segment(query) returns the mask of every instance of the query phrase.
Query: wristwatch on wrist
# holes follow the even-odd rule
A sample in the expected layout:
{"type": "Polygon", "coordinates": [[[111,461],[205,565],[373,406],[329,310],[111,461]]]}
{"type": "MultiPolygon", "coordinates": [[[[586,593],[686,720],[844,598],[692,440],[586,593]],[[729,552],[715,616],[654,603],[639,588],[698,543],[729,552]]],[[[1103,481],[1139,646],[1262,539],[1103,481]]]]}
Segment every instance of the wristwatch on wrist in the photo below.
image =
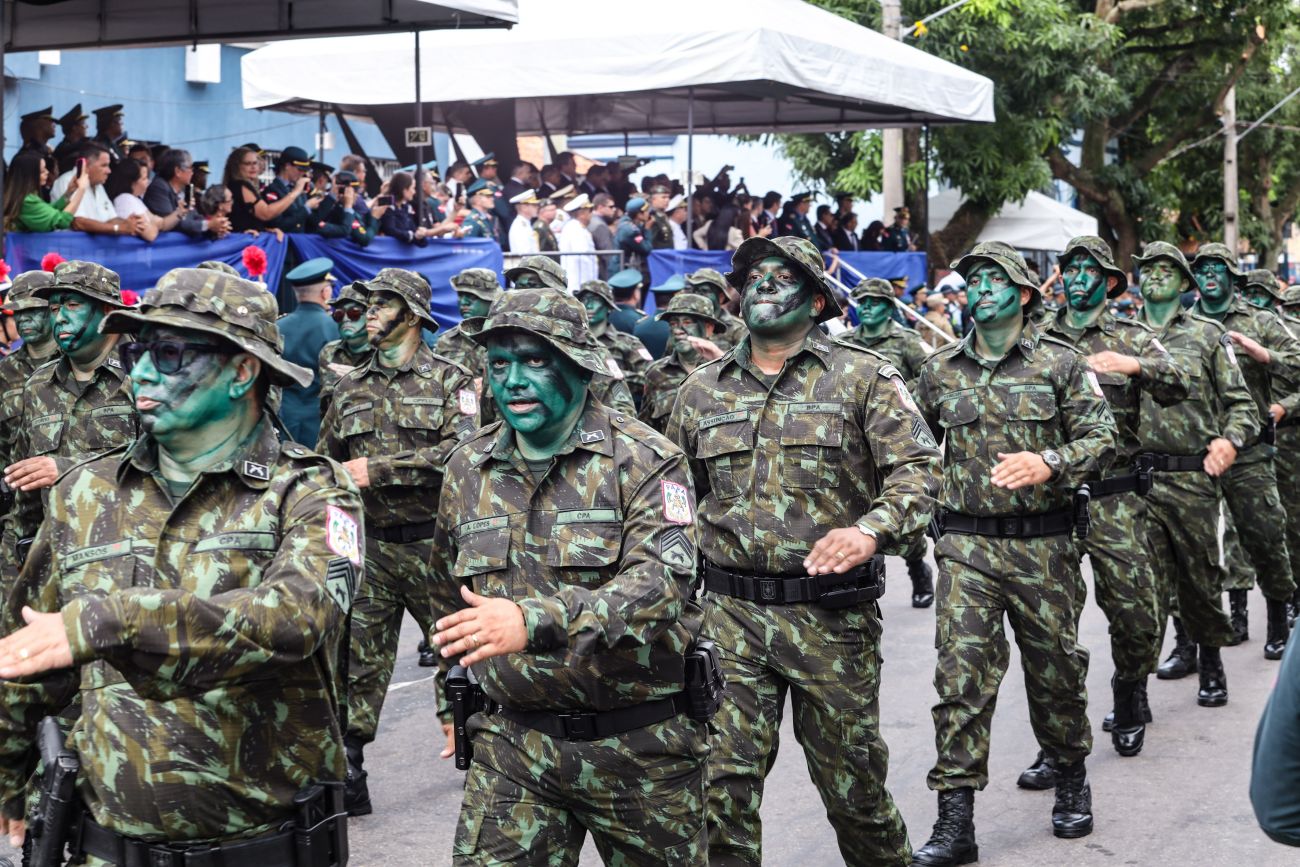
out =
{"type": "Polygon", "coordinates": [[[1235,449],[1239,451],[1243,448],[1244,444],[1240,439],[1240,437],[1234,436],[1229,437],[1224,437],[1227,441],[1231,443],[1235,449]]]}
{"type": "Polygon", "coordinates": [[[1049,481],[1054,481],[1059,477],[1063,468],[1063,461],[1059,453],[1050,449],[1038,453],[1049,469],[1050,473],[1049,481]]]}
{"type": "Polygon", "coordinates": [[[855,524],[856,529],[865,536],[866,536],[879,540],[876,531],[865,523],[865,521],[860,521],[855,524]]]}

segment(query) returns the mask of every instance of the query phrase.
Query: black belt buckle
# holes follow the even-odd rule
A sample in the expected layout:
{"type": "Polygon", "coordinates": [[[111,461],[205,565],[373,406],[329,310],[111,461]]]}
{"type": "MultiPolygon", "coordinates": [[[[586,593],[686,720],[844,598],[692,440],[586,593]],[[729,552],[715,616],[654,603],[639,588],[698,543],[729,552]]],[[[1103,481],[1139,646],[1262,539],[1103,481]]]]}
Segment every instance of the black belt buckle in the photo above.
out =
{"type": "Polygon", "coordinates": [[[556,714],[563,728],[563,737],[567,740],[592,740],[597,739],[596,728],[596,713],[590,712],[575,711],[556,714]]]}
{"type": "Polygon", "coordinates": [[[1136,468],[1136,493],[1141,497],[1146,497],[1152,489],[1154,478],[1154,472],[1153,468],[1149,463],[1145,464],[1140,459],[1136,468]]]}
{"type": "Polygon", "coordinates": [[[780,583],[780,579],[772,578],[758,578],[756,581],[759,601],[771,603],[778,601],[779,594],[778,590],[780,583]]]}
{"type": "Polygon", "coordinates": [[[1022,535],[1023,531],[1023,523],[1022,516],[1016,515],[997,517],[998,535],[1005,537],[1018,537],[1022,535]]]}
{"type": "Polygon", "coordinates": [[[152,845],[147,848],[148,867],[185,867],[187,851],[176,849],[162,845],[152,845]]]}
{"type": "Polygon", "coordinates": [[[823,592],[818,599],[818,605],[823,608],[834,610],[854,606],[861,601],[861,588],[850,585],[840,585],[828,591],[823,592]]]}

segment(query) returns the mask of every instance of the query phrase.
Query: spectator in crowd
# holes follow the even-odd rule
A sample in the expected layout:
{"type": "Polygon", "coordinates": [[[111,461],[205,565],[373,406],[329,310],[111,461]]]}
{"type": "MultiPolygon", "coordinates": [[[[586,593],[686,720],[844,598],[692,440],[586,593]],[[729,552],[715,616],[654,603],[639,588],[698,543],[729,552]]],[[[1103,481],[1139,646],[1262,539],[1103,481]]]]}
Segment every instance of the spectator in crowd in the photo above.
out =
{"type": "Polygon", "coordinates": [[[665,209],[670,230],[672,234],[672,248],[676,250],[686,249],[690,246],[683,227],[688,217],[685,196],[678,194],[669,201],[665,209]]]}
{"type": "Polygon", "coordinates": [[[467,198],[468,186],[473,179],[473,173],[468,163],[463,160],[458,160],[451,165],[448,171],[447,182],[452,191],[454,199],[458,202],[467,198]]]}
{"type": "MultiPolygon", "coordinates": [[[[697,242],[704,241],[703,247],[710,250],[736,250],[744,240],[751,227],[751,221],[748,209],[734,199],[721,209],[717,216],[695,233],[697,242]]],[[[765,237],[772,232],[773,224],[767,222],[759,231],[759,235],[765,237]]]]}
{"type": "Polygon", "coordinates": [[[22,144],[18,152],[34,151],[49,159],[53,152],[48,143],[55,135],[55,120],[52,106],[22,115],[20,122],[19,131],[22,144]]]}
{"type": "Polygon", "coordinates": [[[891,252],[907,252],[916,250],[910,231],[910,210],[905,206],[894,209],[894,222],[883,235],[882,242],[882,249],[891,252]]]}
{"type": "Polygon", "coordinates": [[[516,212],[508,231],[508,243],[510,252],[514,255],[521,256],[535,254],[540,250],[538,233],[535,226],[540,203],[532,189],[526,189],[511,199],[509,203],[516,212]]]}
{"type": "MultiPolygon", "coordinates": [[[[161,231],[177,229],[192,237],[201,237],[209,231],[208,220],[193,208],[195,196],[193,163],[189,152],[181,149],[168,149],[160,156],[155,176],[149,183],[143,198],[145,205],[151,213],[165,219],[161,231]]],[[[219,226],[215,234],[220,237],[229,232],[228,220],[223,233],[219,226]]]]}
{"type": "Polygon", "coordinates": [[[770,191],[764,195],[762,202],[762,211],[759,216],[759,227],[773,226],[775,232],[775,225],[780,218],[782,198],[781,194],[775,191],[770,191]]]}
{"type": "Polygon", "coordinates": [[[97,125],[96,135],[93,140],[109,153],[111,163],[126,157],[118,146],[125,134],[124,129],[122,104],[115,104],[95,109],[93,113],[96,119],[97,125]]]}
{"type": "MultiPolygon", "coordinates": [[[[537,168],[527,161],[520,161],[513,166],[510,177],[505,183],[502,190],[502,197],[508,205],[514,197],[527,190],[534,188],[530,180],[537,168]]],[[[513,220],[513,215],[509,218],[513,220]]]]}
{"type": "Polygon", "coordinates": [[[269,204],[274,205],[286,198],[292,199],[291,204],[272,220],[266,223],[289,233],[305,232],[308,221],[325,196],[325,190],[319,186],[314,186],[310,178],[310,172],[315,164],[301,147],[289,146],[281,150],[274,161],[275,177],[262,191],[262,199],[269,204]],[[304,194],[293,196],[294,191],[302,189],[304,194]]]}
{"type": "Polygon", "coordinates": [[[580,190],[587,195],[594,202],[596,197],[601,194],[609,194],[607,186],[607,166],[600,164],[593,164],[588,170],[584,179],[579,186],[580,190]]]}
{"type": "Polygon", "coordinates": [[[110,227],[107,234],[137,234],[144,228],[144,221],[135,217],[125,221],[119,218],[104,185],[108,179],[111,167],[110,157],[107,151],[96,142],[85,142],[82,148],[78,163],[74,168],[54,181],[50,195],[56,200],[63,197],[80,169],[89,179],[89,185],[76,210],[76,215],[110,227]]]}
{"type": "Polygon", "coordinates": [[[544,199],[548,198],[554,194],[563,185],[559,169],[554,165],[546,165],[541,170],[541,183],[537,189],[538,198],[544,199]]]}
{"type": "MultiPolygon", "coordinates": [[[[358,193],[354,208],[359,215],[369,216],[371,210],[370,203],[366,196],[366,182],[368,174],[368,166],[365,159],[361,156],[356,154],[347,154],[339,160],[339,172],[346,171],[352,173],[359,183],[358,193]]],[[[377,220],[380,215],[376,215],[377,220]]]]}
{"type": "Polygon", "coordinates": [[[233,206],[230,214],[231,226],[234,231],[263,230],[283,213],[306,191],[307,177],[300,177],[288,193],[280,197],[274,202],[267,202],[262,196],[259,189],[259,176],[262,170],[262,159],[255,147],[241,146],[233,151],[227,159],[223,174],[223,184],[232,192],[233,206]]]}
{"type": "Polygon", "coordinates": [[[857,232],[858,218],[856,213],[850,211],[840,216],[832,235],[833,247],[842,252],[855,252],[861,250],[861,244],[857,232]]]}
{"type": "Polygon", "coordinates": [[[861,249],[865,251],[879,251],[883,249],[883,244],[884,226],[883,222],[877,220],[870,223],[864,232],[861,239],[861,249]]]}
{"type": "Polygon", "coordinates": [[[557,155],[555,161],[555,167],[561,176],[557,188],[561,188],[567,185],[572,185],[576,191],[578,186],[575,154],[565,151],[557,155]]]}
{"type": "Polygon", "coordinates": [[[835,247],[834,236],[836,229],[836,217],[829,205],[819,205],[816,212],[816,222],[813,228],[814,235],[812,239],[818,250],[824,253],[835,247]]]}
{"type": "MultiPolygon", "coordinates": [[[[210,239],[219,239],[229,234],[231,230],[230,216],[234,201],[232,192],[223,184],[216,184],[206,188],[198,198],[195,209],[204,218],[207,225],[204,236],[210,239]]],[[[245,232],[252,235],[258,234],[256,229],[250,229],[245,232]]]]}
{"type": "Polygon", "coordinates": [[[796,194],[789,199],[784,206],[781,217],[777,222],[777,228],[775,234],[802,238],[811,242],[815,242],[813,227],[807,216],[811,206],[811,193],[804,192],[796,194]]]}
{"type": "Polygon", "coordinates": [[[55,171],[60,174],[73,168],[78,150],[88,134],[86,122],[89,116],[82,112],[82,105],[78,103],[58,120],[64,137],[54,150],[54,156],[57,166],[55,171]]]}
{"type": "MultiPolygon", "coordinates": [[[[927,297],[926,304],[928,308],[924,318],[942,332],[950,337],[955,339],[955,332],[946,309],[947,303],[942,294],[936,293],[927,297]]],[[[923,341],[933,348],[937,349],[948,343],[932,330],[921,326],[917,329],[923,341]]]]}
{"type": "Polygon", "coordinates": [[[21,232],[46,232],[63,229],[84,227],[74,225],[76,211],[89,186],[89,177],[83,174],[72,187],[70,196],[56,199],[52,205],[43,198],[42,192],[49,178],[48,162],[37,151],[27,151],[16,155],[11,162],[5,178],[4,197],[4,226],[6,231],[21,232]]]}
{"type": "Polygon", "coordinates": [[[624,215],[618,223],[615,234],[615,245],[624,253],[624,265],[641,271],[648,284],[649,281],[648,256],[653,251],[652,243],[644,227],[649,211],[648,205],[644,199],[638,197],[628,200],[624,215]]]}
{"type": "Polygon", "coordinates": [[[555,229],[558,209],[554,198],[541,200],[537,207],[537,216],[533,222],[533,227],[537,233],[539,250],[543,253],[550,252],[558,252],[559,246],[555,229]]]}
{"type": "Polygon", "coordinates": [[[841,223],[849,214],[853,212],[853,198],[852,194],[846,193],[840,193],[835,196],[836,208],[834,213],[837,223],[841,223]]]}
{"type": "Polygon", "coordinates": [[[389,194],[392,198],[392,205],[385,213],[380,222],[381,234],[421,247],[426,246],[429,230],[417,224],[413,203],[417,192],[413,176],[406,172],[397,172],[389,179],[389,194]]]}
{"type": "Polygon", "coordinates": [[[142,198],[149,184],[149,176],[145,165],[135,158],[127,157],[114,166],[105,185],[105,190],[114,207],[116,216],[124,220],[139,218],[142,224],[137,236],[148,242],[155,241],[160,231],[169,230],[175,227],[181,212],[178,210],[165,219],[157,217],[149,211],[142,198]]]}
{"type": "Polygon", "coordinates": [[[565,204],[564,211],[570,218],[561,229],[559,237],[559,252],[578,255],[565,256],[562,262],[568,278],[568,289],[575,294],[583,283],[598,279],[598,266],[593,239],[588,227],[592,221],[593,205],[586,194],[580,194],[565,204]],[[589,253],[593,255],[579,255],[589,253]]]}
{"type": "Polygon", "coordinates": [[[156,162],[153,148],[147,142],[131,142],[126,145],[125,158],[134,159],[145,166],[147,175],[153,173],[156,162]]]}
{"type": "Polygon", "coordinates": [[[209,171],[210,167],[207,160],[201,160],[192,162],[193,174],[191,183],[195,191],[196,195],[207,189],[209,182],[209,171]]]}
{"type": "MultiPolygon", "coordinates": [[[[592,196],[592,218],[588,226],[596,251],[617,251],[612,226],[616,218],[617,212],[611,195],[605,192],[600,192],[592,196]]],[[[598,257],[599,272],[598,279],[608,280],[609,276],[619,270],[619,261],[617,255],[602,255],[598,257]]]]}

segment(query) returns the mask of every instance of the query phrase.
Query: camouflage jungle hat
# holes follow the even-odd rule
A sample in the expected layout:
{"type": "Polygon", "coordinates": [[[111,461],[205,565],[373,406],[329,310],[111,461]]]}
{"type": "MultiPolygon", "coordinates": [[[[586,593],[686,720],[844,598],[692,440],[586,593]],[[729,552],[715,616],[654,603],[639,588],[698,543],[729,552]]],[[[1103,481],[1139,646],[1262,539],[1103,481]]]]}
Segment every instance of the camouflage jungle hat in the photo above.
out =
{"type": "Polygon", "coordinates": [[[116,273],[95,263],[83,261],[69,260],[58,264],[52,273],[53,280],[49,284],[35,288],[34,293],[37,297],[48,299],[53,292],[61,290],[71,290],[90,298],[121,308],[129,307],[122,301],[119,278],[116,273]]]}
{"type": "Polygon", "coordinates": [[[585,309],[581,303],[566,291],[549,288],[529,288],[504,293],[492,306],[487,316],[480,324],[467,330],[472,340],[486,347],[490,335],[508,331],[522,331],[542,338],[580,367],[597,374],[614,375],[607,363],[607,356],[590,335],[585,309]]]}
{"type": "Polygon", "coordinates": [[[1282,296],[1282,302],[1284,307],[1290,307],[1300,305],[1300,284],[1294,284],[1287,287],[1282,296]]]}
{"type": "Polygon", "coordinates": [[[431,288],[427,280],[415,272],[398,268],[383,268],[373,279],[363,282],[367,292],[387,292],[395,294],[403,299],[411,312],[424,321],[424,327],[435,333],[440,327],[430,312],[431,288]]]}
{"type": "Polygon", "coordinates": [[[1218,259],[1226,264],[1229,272],[1235,279],[1238,286],[1242,285],[1246,274],[1239,267],[1237,258],[1227,245],[1215,242],[1201,245],[1197,250],[1189,264],[1194,267],[1197,262],[1210,259],[1218,259]]]}
{"type": "Polygon", "coordinates": [[[34,293],[39,289],[53,284],[53,274],[42,270],[22,272],[14,278],[4,301],[4,308],[15,313],[28,310],[48,308],[48,301],[34,293]]]}
{"type": "Polygon", "coordinates": [[[1279,287],[1276,275],[1268,269],[1252,269],[1245,273],[1243,287],[1257,287],[1265,290],[1270,296],[1279,301],[1285,301],[1284,292],[1279,287]]]}
{"type": "Polygon", "coordinates": [[[277,307],[274,295],[259,285],[219,271],[193,268],[172,269],[162,276],[155,287],[146,292],[139,307],[112,311],[101,324],[102,333],[133,333],[146,325],[192,330],[219,337],[261,360],[274,384],[310,386],[314,379],[313,371],[284,360],[282,338],[276,325],[277,307]]]}
{"type": "Polygon", "coordinates": [[[458,293],[468,294],[489,302],[494,302],[502,290],[495,271],[485,268],[469,268],[461,271],[450,279],[451,286],[458,293]]]}
{"type": "Polygon", "coordinates": [[[198,264],[196,267],[201,270],[211,270],[239,277],[242,276],[234,267],[224,262],[213,260],[207,260],[198,264]]]}
{"type": "Polygon", "coordinates": [[[580,299],[584,293],[596,295],[602,299],[611,310],[617,309],[617,304],[613,296],[612,289],[605,281],[599,280],[590,280],[582,283],[578,290],[573,294],[580,299]]]}
{"type": "Polygon", "coordinates": [[[1001,267],[1017,286],[1032,289],[1029,302],[1023,306],[1027,311],[1041,303],[1041,296],[1038,290],[1038,284],[1033,281],[1029,274],[1029,269],[1022,255],[1010,245],[1000,241],[989,241],[976,244],[968,253],[949,266],[965,280],[979,263],[990,262],[1001,267]]]}
{"type": "Polygon", "coordinates": [[[337,295],[333,300],[332,304],[347,303],[353,303],[365,308],[369,305],[367,285],[364,281],[353,281],[342,286],[337,295]]]}
{"type": "Polygon", "coordinates": [[[523,258],[514,266],[506,270],[505,276],[508,281],[513,283],[521,276],[526,273],[533,273],[541,279],[544,285],[551,288],[563,290],[567,289],[567,276],[562,266],[552,258],[540,255],[531,255],[523,258]]]}
{"type": "Polygon", "coordinates": [[[654,318],[658,320],[663,320],[671,316],[680,315],[688,315],[713,325],[716,332],[720,333],[726,329],[726,324],[713,316],[713,302],[707,297],[689,292],[682,292],[673,296],[666,308],[657,312],[654,318]]]}
{"type": "Polygon", "coordinates": [[[732,269],[726,276],[728,283],[738,291],[742,292],[748,270],[755,264],[767,258],[778,257],[791,261],[810,278],[827,301],[817,321],[822,322],[838,317],[842,312],[838,299],[827,283],[824,272],[824,261],[822,255],[812,243],[806,239],[787,236],[774,238],[752,237],[743,242],[733,255],[732,269]]]}
{"type": "Polygon", "coordinates": [[[896,298],[893,285],[887,279],[876,277],[871,277],[863,280],[852,289],[850,297],[855,303],[860,302],[868,298],[880,298],[892,301],[896,298]]]}
{"type": "Polygon", "coordinates": [[[687,286],[713,286],[723,295],[727,294],[728,287],[727,278],[720,272],[711,268],[701,268],[684,276],[687,286]]]}
{"type": "Polygon", "coordinates": [[[1112,288],[1107,289],[1107,298],[1116,298],[1124,293],[1128,286],[1128,275],[1115,263],[1111,249],[1100,237],[1088,235],[1073,237],[1058,258],[1058,263],[1063,271],[1067,262],[1075,252],[1084,252],[1096,259],[1107,276],[1117,278],[1117,284],[1112,288]]]}
{"type": "Polygon", "coordinates": [[[1188,281],[1188,289],[1196,286],[1196,280],[1184,255],[1180,249],[1173,245],[1162,241],[1156,241],[1147,244],[1141,254],[1133,256],[1133,261],[1140,273],[1144,265],[1160,258],[1169,258],[1188,281]]]}

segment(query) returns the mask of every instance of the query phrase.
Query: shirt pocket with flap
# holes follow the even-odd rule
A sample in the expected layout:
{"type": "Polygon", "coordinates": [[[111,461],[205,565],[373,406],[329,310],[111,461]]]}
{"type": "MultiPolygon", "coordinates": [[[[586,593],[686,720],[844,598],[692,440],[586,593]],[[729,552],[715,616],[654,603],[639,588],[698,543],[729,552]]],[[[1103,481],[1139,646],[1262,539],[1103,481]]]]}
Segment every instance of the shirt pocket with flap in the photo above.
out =
{"type": "Polygon", "coordinates": [[[61,444],[67,424],[67,416],[60,414],[56,414],[36,418],[30,423],[28,439],[29,447],[29,454],[21,455],[17,454],[13,456],[15,460],[42,455],[57,454],[61,444]]]}
{"type": "Polygon", "coordinates": [[[753,470],[754,428],[749,411],[741,410],[700,419],[696,441],[695,457],[706,464],[712,494],[720,499],[735,498],[749,489],[753,470]]]}
{"type": "Polygon", "coordinates": [[[939,425],[943,429],[945,460],[951,462],[964,461],[982,455],[980,426],[976,424],[981,415],[981,406],[975,389],[965,389],[941,396],[939,410],[939,425]]]}
{"type": "Polygon", "coordinates": [[[788,403],[784,408],[780,433],[781,457],[781,480],[783,485],[796,488],[813,488],[834,487],[838,485],[842,466],[844,417],[841,403],[788,403]]]}
{"type": "Polygon", "coordinates": [[[566,570],[565,579],[567,583],[596,585],[603,582],[603,576],[612,568],[616,568],[620,558],[622,546],[622,519],[615,509],[581,509],[577,510],[563,510],[556,513],[554,528],[547,549],[547,565],[566,570]]]}
{"type": "Polygon", "coordinates": [[[1058,410],[1054,387],[1049,383],[1029,383],[995,387],[1004,409],[1005,422],[1002,431],[989,437],[989,457],[996,458],[997,453],[1010,453],[1024,451],[1038,452],[1045,449],[1058,448],[1065,442],[1059,429],[1058,410]]]}
{"type": "MultiPolygon", "coordinates": [[[[459,579],[471,579],[478,575],[506,570],[509,564],[511,533],[508,516],[502,515],[465,522],[456,528],[456,558],[452,568],[452,576],[459,579]]],[[[480,583],[477,588],[481,593],[484,589],[480,583]]]]}
{"type": "Polygon", "coordinates": [[[125,405],[98,407],[91,411],[89,418],[84,423],[88,425],[87,442],[91,450],[109,450],[128,444],[136,438],[136,419],[133,407],[125,405]]]}

